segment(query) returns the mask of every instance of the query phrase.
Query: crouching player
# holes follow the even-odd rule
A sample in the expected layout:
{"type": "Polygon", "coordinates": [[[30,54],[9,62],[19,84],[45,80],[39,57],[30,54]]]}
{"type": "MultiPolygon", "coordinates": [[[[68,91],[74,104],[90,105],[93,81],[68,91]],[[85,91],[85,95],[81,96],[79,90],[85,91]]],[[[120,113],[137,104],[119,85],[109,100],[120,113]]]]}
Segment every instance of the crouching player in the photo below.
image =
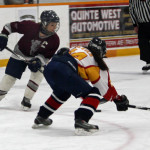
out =
{"type": "Polygon", "coordinates": [[[72,94],[76,98],[82,97],[82,101],[79,108],[74,112],[75,118],[75,133],[78,135],[86,135],[94,132],[99,130],[98,125],[93,125],[88,123],[91,118],[96,110],[99,104],[109,101],[113,101],[116,105],[118,111],[127,111],[129,102],[125,95],[118,95],[117,91],[110,81],[109,71],[108,67],[104,61],[103,58],[106,52],[106,46],[105,42],[99,38],[95,37],[88,43],[88,48],[80,47],[80,46],[69,49],[65,48],[61,48],[57,53],[52,59],[46,67],[44,71],[44,75],[48,83],[51,87],[53,89],[53,93],[51,95],[47,100],[43,106],[41,106],[37,116],[34,121],[33,128],[37,128],[40,124],[45,125],[51,125],[53,121],[47,117],[51,116],[65,101],[67,101],[72,94]],[[84,80],[90,81],[93,86],[92,86],[84,80]]]}

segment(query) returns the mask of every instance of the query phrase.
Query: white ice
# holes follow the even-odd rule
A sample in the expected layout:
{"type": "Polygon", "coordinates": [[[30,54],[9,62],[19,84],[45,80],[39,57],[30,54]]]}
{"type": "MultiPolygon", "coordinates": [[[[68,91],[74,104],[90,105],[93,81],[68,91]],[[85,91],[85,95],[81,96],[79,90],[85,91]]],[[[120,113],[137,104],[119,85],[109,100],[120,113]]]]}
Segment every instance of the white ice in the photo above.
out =
{"type": "MultiPolygon", "coordinates": [[[[125,112],[117,112],[114,102],[109,102],[97,107],[103,111],[99,113],[95,113],[90,123],[99,125],[100,131],[90,136],[76,136],[74,133],[74,112],[78,107],[81,101],[80,99],[76,99],[72,97],[58,110],[50,117],[54,120],[52,126],[46,128],[36,129],[32,129],[31,127],[36,116],[40,106],[44,103],[51,93],[52,91],[44,79],[38,91],[32,101],[32,108],[29,112],[22,111],[20,104],[24,93],[25,87],[27,83],[30,73],[28,68],[24,74],[23,73],[22,80],[17,81],[14,87],[10,90],[5,99],[0,102],[0,150],[150,150],[150,113],[149,111],[130,108],[125,112]]],[[[119,94],[125,94],[133,105],[150,107],[150,72],[143,74],[141,70],[142,66],[146,64],[140,60],[139,55],[135,56],[109,58],[105,59],[110,69],[111,80],[113,84],[116,88],[119,94]]],[[[4,74],[5,68],[0,68],[0,81],[4,74]]]]}

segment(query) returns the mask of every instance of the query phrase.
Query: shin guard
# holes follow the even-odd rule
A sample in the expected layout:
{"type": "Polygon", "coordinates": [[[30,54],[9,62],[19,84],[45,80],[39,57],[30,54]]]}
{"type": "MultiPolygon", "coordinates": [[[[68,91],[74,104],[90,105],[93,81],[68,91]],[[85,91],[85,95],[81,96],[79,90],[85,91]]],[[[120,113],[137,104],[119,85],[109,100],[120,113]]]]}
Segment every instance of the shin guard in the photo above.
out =
{"type": "Polygon", "coordinates": [[[15,83],[16,82],[16,78],[13,77],[9,75],[5,74],[3,78],[2,79],[1,83],[0,84],[0,100],[2,100],[5,96],[15,83]]]}
{"type": "Polygon", "coordinates": [[[66,100],[70,97],[70,95],[62,96],[60,100],[53,92],[52,94],[47,100],[44,105],[40,107],[40,109],[38,113],[38,115],[44,118],[46,118],[53,114],[66,100]]]}
{"type": "Polygon", "coordinates": [[[24,97],[25,97],[31,100],[38,89],[39,85],[41,82],[43,78],[43,74],[42,73],[38,71],[39,72],[33,73],[32,71],[30,78],[30,79],[25,90],[24,97]]]}
{"type": "Polygon", "coordinates": [[[85,97],[81,103],[80,108],[79,106],[78,110],[75,111],[75,120],[77,119],[81,119],[87,122],[88,122],[93,115],[97,108],[100,102],[100,100],[104,97],[100,96],[99,90],[97,88],[93,87],[90,93],[85,97]]]}

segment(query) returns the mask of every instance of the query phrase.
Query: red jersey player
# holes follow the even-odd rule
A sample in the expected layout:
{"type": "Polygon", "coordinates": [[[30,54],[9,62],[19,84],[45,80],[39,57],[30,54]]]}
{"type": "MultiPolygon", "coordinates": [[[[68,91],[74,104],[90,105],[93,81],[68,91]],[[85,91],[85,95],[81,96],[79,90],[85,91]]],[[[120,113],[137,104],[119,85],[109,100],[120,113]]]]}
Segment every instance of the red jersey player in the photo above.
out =
{"type": "Polygon", "coordinates": [[[16,80],[17,79],[21,79],[21,77],[27,66],[31,71],[30,79],[29,79],[24,95],[24,97],[21,103],[23,107],[24,110],[28,110],[31,106],[30,100],[31,100],[38,88],[43,78],[43,74],[39,71],[50,59],[54,54],[58,48],[60,43],[58,35],[55,33],[58,31],[59,27],[59,22],[60,20],[56,13],[52,10],[45,10],[47,11],[43,11],[40,17],[41,21],[41,23],[36,23],[32,21],[12,22],[5,25],[0,35],[0,51],[1,51],[6,47],[8,39],[8,36],[12,33],[16,33],[23,34],[23,35],[15,46],[14,51],[16,54],[20,55],[30,62],[28,65],[26,62],[19,60],[13,53],[9,60],[5,71],[5,74],[0,84],[0,100],[2,100],[14,84],[16,80]]]}

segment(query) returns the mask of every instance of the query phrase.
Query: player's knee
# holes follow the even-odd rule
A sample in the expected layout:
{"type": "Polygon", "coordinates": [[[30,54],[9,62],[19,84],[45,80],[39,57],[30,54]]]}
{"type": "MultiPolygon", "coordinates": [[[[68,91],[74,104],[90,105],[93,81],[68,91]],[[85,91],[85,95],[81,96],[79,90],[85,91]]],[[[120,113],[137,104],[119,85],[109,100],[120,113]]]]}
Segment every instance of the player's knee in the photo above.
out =
{"type": "Polygon", "coordinates": [[[72,94],[66,93],[68,92],[60,93],[54,91],[54,95],[59,99],[64,102],[68,100],[71,95],[72,94]]]}
{"type": "Polygon", "coordinates": [[[87,96],[91,95],[100,96],[101,95],[99,89],[96,87],[92,87],[92,88],[87,96]]]}
{"type": "Polygon", "coordinates": [[[94,87],[92,88],[90,93],[92,93],[99,94],[100,96],[100,92],[98,88],[96,87],[94,87]]]}
{"type": "Polygon", "coordinates": [[[101,94],[98,88],[94,87],[93,87],[91,91],[88,95],[88,96],[92,96],[98,99],[99,99],[100,103],[98,104],[102,104],[108,102],[106,99],[105,100],[103,96],[101,96],[101,94]]]}
{"type": "Polygon", "coordinates": [[[92,97],[98,99],[100,102],[103,98],[103,96],[101,96],[99,89],[96,87],[92,87],[91,91],[89,93],[86,97],[92,97]]]}
{"type": "Polygon", "coordinates": [[[40,72],[33,73],[32,71],[30,78],[30,80],[36,83],[36,84],[40,84],[42,80],[44,77],[42,73],[40,72]]]}

